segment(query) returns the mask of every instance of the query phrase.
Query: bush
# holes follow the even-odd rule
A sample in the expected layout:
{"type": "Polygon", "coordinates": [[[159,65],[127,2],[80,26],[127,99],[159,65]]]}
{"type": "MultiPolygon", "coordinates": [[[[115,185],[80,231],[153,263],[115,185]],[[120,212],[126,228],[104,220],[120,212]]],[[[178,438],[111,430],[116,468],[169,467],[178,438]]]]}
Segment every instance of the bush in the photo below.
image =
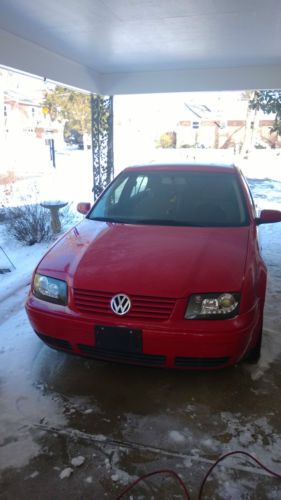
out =
{"type": "Polygon", "coordinates": [[[164,148],[176,148],[176,144],[177,138],[176,134],[174,131],[170,131],[161,135],[158,141],[157,142],[157,147],[164,148]]]}
{"type": "Polygon", "coordinates": [[[26,244],[27,245],[31,245],[43,241],[47,241],[51,238],[50,219],[49,213],[44,208],[37,204],[32,205],[26,205],[5,209],[5,220],[6,226],[10,234],[14,236],[17,240],[26,244]]]}

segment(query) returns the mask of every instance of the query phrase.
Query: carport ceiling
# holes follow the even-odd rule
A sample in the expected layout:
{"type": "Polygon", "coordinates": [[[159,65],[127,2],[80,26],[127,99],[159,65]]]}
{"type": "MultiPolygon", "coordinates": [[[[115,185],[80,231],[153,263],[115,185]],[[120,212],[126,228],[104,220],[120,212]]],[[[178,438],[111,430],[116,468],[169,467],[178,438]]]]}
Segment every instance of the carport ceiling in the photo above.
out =
{"type": "Polygon", "coordinates": [[[0,54],[6,66],[12,66],[17,59],[16,48],[18,42],[18,68],[60,80],[61,72],[57,66],[69,65],[69,72],[72,64],[74,72],[80,69],[84,76],[87,89],[92,78],[93,86],[107,92],[115,87],[115,91],[134,91],[130,86],[136,85],[135,91],[149,91],[165,90],[165,85],[172,88],[166,90],[188,90],[188,73],[191,78],[191,86],[208,87],[208,82],[201,82],[210,74],[210,87],[230,87],[231,75],[234,76],[233,88],[250,86],[242,83],[244,78],[260,75],[261,81],[267,81],[265,73],[269,72],[268,82],[278,75],[280,87],[281,67],[281,0],[161,0],[1,0],[0,7],[1,48],[0,54]],[[236,80],[239,68],[241,83],[236,80]],[[218,81],[228,75],[224,84],[218,81]],[[184,79],[183,85],[179,82],[181,74],[184,79]],[[168,84],[164,85],[166,76],[168,84]]]}

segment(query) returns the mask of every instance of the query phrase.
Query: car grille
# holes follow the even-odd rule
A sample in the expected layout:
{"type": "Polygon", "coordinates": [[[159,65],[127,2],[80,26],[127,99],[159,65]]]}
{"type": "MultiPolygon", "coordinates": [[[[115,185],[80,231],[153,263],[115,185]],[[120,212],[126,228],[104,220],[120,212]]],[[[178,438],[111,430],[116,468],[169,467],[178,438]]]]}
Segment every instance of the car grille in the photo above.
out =
{"type": "MultiPolygon", "coordinates": [[[[142,320],[163,321],[168,320],[171,315],[175,305],[175,299],[130,295],[131,304],[132,304],[130,311],[126,314],[126,318],[142,320]]],[[[110,306],[111,300],[116,293],[100,292],[88,290],[74,289],[74,299],[75,307],[82,312],[95,315],[99,314],[116,316],[112,311],[110,306]]]]}
{"type": "Polygon", "coordinates": [[[82,344],[79,344],[78,347],[83,354],[96,359],[112,361],[118,361],[124,363],[131,363],[144,365],[151,366],[164,366],[166,361],[166,357],[162,355],[157,355],[138,353],[131,353],[119,351],[112,351],[91,346],[82,344]]]}
{"type": "Polygon", "coordinates": [[[204,357],[177,357],[176,356],[174,365],[178,367],[199,367],[197,368],[203,367],[216,367],[224,365],[229,359],[229,357],[225,356],[227,357],[210,358],[204,357]]]}

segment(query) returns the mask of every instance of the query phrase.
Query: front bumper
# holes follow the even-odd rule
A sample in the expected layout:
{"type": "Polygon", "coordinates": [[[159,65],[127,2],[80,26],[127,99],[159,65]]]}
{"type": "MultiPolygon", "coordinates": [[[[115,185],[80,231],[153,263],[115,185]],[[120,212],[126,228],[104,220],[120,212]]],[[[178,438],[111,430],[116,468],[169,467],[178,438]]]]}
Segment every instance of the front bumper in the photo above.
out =
{"type": "Polygon", "coordinates": [[[79,355],[97,359],[151,366],[156,366],[170,368],[208,369],[221,368],[232,365],[238,361],[255,345],[258,334],[260,313],[258,301],[249,312],[232,319],[222,320],[184,320],[156,322],[140,321],[127,321],[124,317],[108,318],[107,314],[93,317],[79,313],[68,308],[45,302],[36,298],[30,293],[26,306],[27,313],[33,328],[40,338],[51,347],[79,355]],[[134,353],[101,349],[96,346],[94,330],[97,325],[142,329],[142,342],[143,348],[141,353],[134,353]]]}

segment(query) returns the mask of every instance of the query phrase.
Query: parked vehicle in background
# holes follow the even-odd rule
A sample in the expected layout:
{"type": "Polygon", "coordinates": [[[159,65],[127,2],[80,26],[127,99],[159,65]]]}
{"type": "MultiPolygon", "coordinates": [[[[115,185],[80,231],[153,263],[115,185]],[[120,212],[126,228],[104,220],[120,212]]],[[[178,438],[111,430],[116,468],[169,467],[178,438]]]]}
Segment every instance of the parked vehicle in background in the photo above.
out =
{"type": "Polygon", "coordinates": [[[75,129],[71,129],[68,134],[65,134],[64,139],[66,143],[72,146],[77,146],[78,149],[84,149],[83,136],[79,131],[75,129]]]}
{"type": "Polygon", "coordinates": [[[257,361],[260,355],[267,271],[259,250],[257,227],[261,224],[281,221],[281,211],[263,210],[258,216],[247,184],[240,170],[232,165],[172,164],[130,167],[124,170],[107,188],[92,208],[86,203],[79,204],[78,209],[86,215],[85,219],[58,240],[42,259],[35,270],[26,307],[29,318],[36,333],[48,346],[68,352],[98,359],[170,368],[211,369],[226,367],[246,358],[250,361],[257,361]]]}

